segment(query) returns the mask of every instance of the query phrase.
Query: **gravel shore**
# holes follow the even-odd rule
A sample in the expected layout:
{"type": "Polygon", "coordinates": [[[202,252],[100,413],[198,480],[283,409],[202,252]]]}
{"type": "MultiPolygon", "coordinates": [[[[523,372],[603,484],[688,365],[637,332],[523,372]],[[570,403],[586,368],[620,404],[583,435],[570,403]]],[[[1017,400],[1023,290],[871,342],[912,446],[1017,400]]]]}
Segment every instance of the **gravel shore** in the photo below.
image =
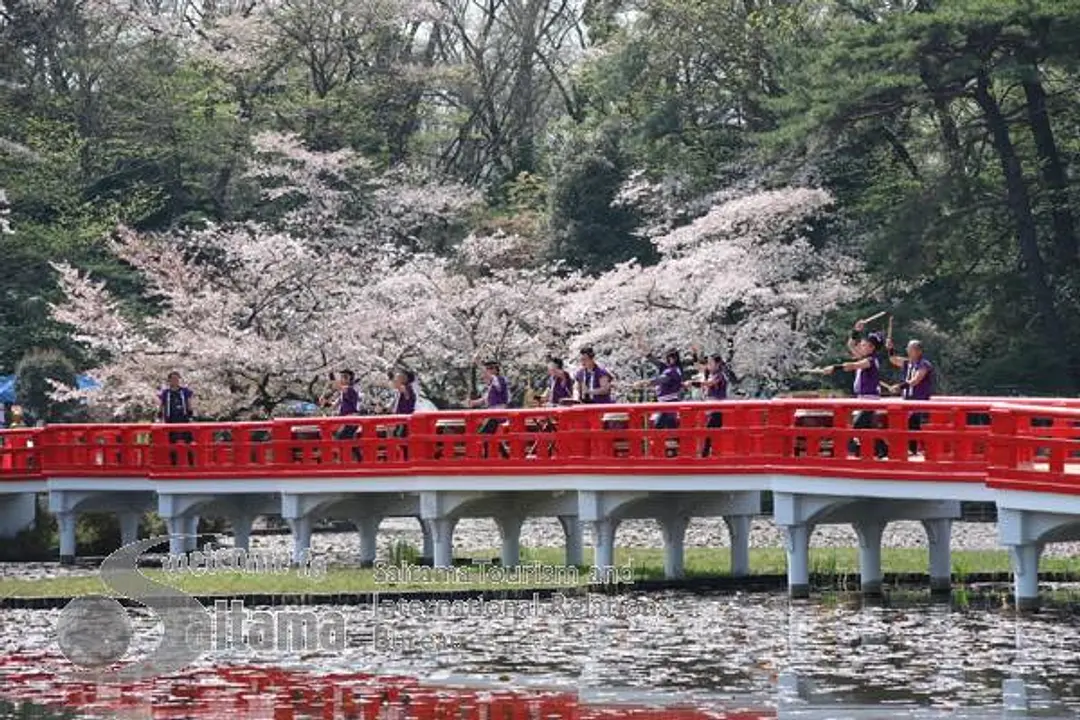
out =
{"type": "MultiPolygon", "coordinates": [[[[491,551],[501,544],[499,532],[493,519],[465,518],[457,524],[454,537],[455,551],[466,555],[484,550],[491,551]]],[[[354,566],[358,563],[359,539],[355,532],[316,532],[312,539],[312,550],[333,565],[354,566]]],[[[954,522],[951,545],[953,550],[1000,550],[995,523],[954,522]]],[[[386,558],[392,545],[399,541],[410,543],[419,550],[422,546],[422,535],[418,521],[411,518],[387,518],[381,523],[378,541],[378,553],[381,560],[386,558]]],[[[653,520],[626,520],[619,525],[616,542],[620,548],[658,548],[663,547],[659,525],[653,520]]],[[[95,569],[84,567],[65,567],[55,563],[1,563],[0,572],[4,577],[26,579],[97,574],[95,569]]],[[[725,547],[730,544],[726,526],[722,518],[696,518],[691,521],[686,534],[686,547],[725,547]]],[[[522,526],[521,548],[560,547],[564,544],[562,528],[555,518],[530,519],[522,526]]],[[[926,547],[926,536],[921,523],[913,521],[895,521],[888,524],[883,536],[883,546],[893,548],[926,547]]],[[[854,530],[848,525],[823,525],[816,528],[811,538],[811,547],[856,547],[858,543],[854,530]]],[[[758,518],[751,525],[751,546],[757,548],[783,548],[783,535],[770,518],[758,518]]],[[[252,548],[283,553],[290,551],[292,538],[286,534],[252,536],[252,548]]],[[[1075,556],[1080,554],[1080,543],[1056,543],[1047,545],[1044,554],[1048,556],[1075,556]]],[[[585,526],[585,545],[592,545],[591,531],[585,526]]],[[[222,544],[229,544],[231,539],[225,536],[222,544]]]]}

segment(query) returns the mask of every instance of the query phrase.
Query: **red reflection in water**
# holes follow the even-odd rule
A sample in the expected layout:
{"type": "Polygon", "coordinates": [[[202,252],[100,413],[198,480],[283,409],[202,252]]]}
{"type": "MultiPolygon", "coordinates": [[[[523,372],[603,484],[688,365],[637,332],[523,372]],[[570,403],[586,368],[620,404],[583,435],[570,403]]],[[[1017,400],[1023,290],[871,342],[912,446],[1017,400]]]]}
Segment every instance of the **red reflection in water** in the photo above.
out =
{"type": "Polygon", "coordinates": [[[70,682],[56,676],[64,661],[52,655],[23,653],[0,657],[0,698],[57,709],[78,710],[87,714],[162,720],[178,720],[182,718],[245,720],[356,719],[371,720],[759,720],[776,717],[774,711],[746,710],[720,712],[678,707],[658,708],[582,704],[575,694],[529,690],[487,690],[427,686],[412,678],[352,673],[318,674],[254,666],[220,666],[128,684],[98,685],[70,682]]]}

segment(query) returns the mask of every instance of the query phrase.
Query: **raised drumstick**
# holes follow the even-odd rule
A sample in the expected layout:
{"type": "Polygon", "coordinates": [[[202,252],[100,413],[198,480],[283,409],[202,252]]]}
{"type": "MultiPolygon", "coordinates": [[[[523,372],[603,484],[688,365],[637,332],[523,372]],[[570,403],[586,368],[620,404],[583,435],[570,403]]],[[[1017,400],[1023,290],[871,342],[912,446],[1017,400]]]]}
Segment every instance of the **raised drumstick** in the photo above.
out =
{"type": "Polygon", "coordinates": [[[884,310],[875,314],[860,321],[862,323],[865,325],[869,324],[887,315],[888,311],[884,310]]]}

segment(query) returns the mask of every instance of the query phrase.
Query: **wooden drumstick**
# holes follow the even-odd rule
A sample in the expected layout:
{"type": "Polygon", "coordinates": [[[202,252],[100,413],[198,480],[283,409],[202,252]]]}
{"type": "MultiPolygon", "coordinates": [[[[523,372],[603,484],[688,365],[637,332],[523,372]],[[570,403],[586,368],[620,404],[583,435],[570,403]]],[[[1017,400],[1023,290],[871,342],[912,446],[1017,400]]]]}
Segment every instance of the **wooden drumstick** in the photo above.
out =
{"type": "Polygon", "coordinates": [[[869,324],[887,315],[889,311],[883,310],[871,316],[860,321],[862,323],[865,325],[869,324]]]}

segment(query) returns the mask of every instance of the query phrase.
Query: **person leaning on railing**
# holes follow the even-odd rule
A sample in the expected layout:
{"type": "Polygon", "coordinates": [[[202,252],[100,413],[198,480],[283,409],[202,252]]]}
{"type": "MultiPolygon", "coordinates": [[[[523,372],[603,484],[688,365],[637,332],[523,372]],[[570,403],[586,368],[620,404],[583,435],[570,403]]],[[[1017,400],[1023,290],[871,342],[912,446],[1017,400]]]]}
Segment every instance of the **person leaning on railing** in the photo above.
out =
{"type": "MultiPolygon", "coordinates": [[[[187,424],[192,422],[194,417],[194,392],[189,388],[183,385],[180,373],[172,370],[167,377],[167,385],[159,392],[159,421],[168,424],[187,424]]],[[[181,443],[190,445],[195,441],[190,431],[169,432],[168,437],[170,444],[181,443]]],[[[175,451],[170,451],[170,458],[173,465],[178,464],[178,458],[175,451]]],[[[194,454],[188,451],[189,464],[194,464],[194,454]]]]}
{"type": "MultiPolygon", "coordinates": [[[[336,415],[344,417],[360,415],[361,397],[355,383],[355,373],[350,370],[344,370],[339,373],[338,380],[339,392],[336,415]]],[[[355,437],[359,428],[359,425],[344,425],[335,434],[335,440],[350,439],[355,437]]]]}
{"type": "MultiPolygon", "coordinates": [[[[904,378],[899,384],[888,386],[889,391],[895,393],[899,391],[905,400],[926,401],[932,398],[934,386],[934,368],[932,363],[925,358],[922,343],[914,338],[907,343],[905,355],[894,355],[895,347],[891,338],[886,341],[886,347],[890,364],[901,369],[904,378]]],[[[930,420],[927,412],[912,412],[908,419],[908,430],[919,431],[924,423],[930,420]]],[[[910,440],[908,444],[909,454],[913,455],[918,452],[918,441],[910,440]]]]}
{"type": "MultiPolygon", "coordinates": [[[[702,392],[702,399],[708,402],[714,402],[727,399],[728,393],[728,382],[725,362],[718,353],[707,357],[702,357],[697,346],[692,348],[694,364],[700,367],[700,378],[688,382],[692,384],[700,384],[702,392]]],[[[723,420],[722,413],[718,411],[708,413],[706,420],[706,428],[723,428],[723,420]]],[[[712,444],[712,437],[707,437],[704,441],[700,457],[707,457],[711,454],[712,444]]]]}
{"type": "MultiPolygon", "coordinates": [[[[657,368],[658,374],[648,382],[656,388],[657,402],[678,402],[681,398],[683,386],[683,374],[680,355],[677,350],[672,349],[665,353],[663,361],[655,357],[651,353],[646,355],[646,359],[657,368]]],[[[659,413],[655,425],[656,429],[678,429],[678,416],[674,413],[659,413]]]]}
{"type": "MultiPolygon", "coordinates": [[[[482,369],[483,378],[486,384],[485,390],[481,397],[467,401],[468,407],[490,409],[504,409],[509,406],[510,398],[510,390],[508,381],[501,373],[499,364],[494,361],[483,362],[482,369]]],[[[483,434],[494,434],[503,420],[499,418],[492,417],[485,420],[477,432],[483,434]]],[[[508,450],[505,445],[500,445],[500,450],[504,457],[508,457],[508,450]]],[[[487,447],[485,443],[483,455],[487,456],[487,447]]]]}
{"type": "MultiPolygon", "coordinates": [[[[855,372],[853,387],[854,395],[859,399],[880,400],[880,368],[877,354],[883,346],[883,339],[879,333],[871,333],[865,337],[861,334],[866,324],[859,320],[855,325],[847,343],[853,357],[851,361],[837,364],[825,369],[825,374],[830,374],[840,371],[855,372]]],[[[870,429],[874,427],[875,415],[874,410],[860,410],[856,412],[853,424],[854,429],[870,429]]],[[[888,451],[886,443],[879,438],[875,442],[875,455],[879,458],[887,457],[888,451]]],[[[857,439],[853,438],[849,441],[849,453],[856,456],[861,456],[861,445],[857,439]]]]}
{"type": "MultiPolygon", "coordinates": [[[[401,369],[390,372],[391,385],[394,392],[394,400],[389,409],[390,415],[410,415],[415,412],[418,396],[416,375],[412,371],[401,369]]],[[[408,437],[408,423],[399,423],[394,426],[391,435],[396,438],[403,439],[408,437]]],[[[408,449],[406,444],[402,443],[400,449],[402,460],[408,461],[408,449]]]]}
{"type": "Polygon", "coordinates": [[[585,404],[608,404],[612,402],[613,377],[610,372],[596,363],[594,350],[589,346],[580,350],[580,368],[574,376],[574,398],[585,404]]]}

